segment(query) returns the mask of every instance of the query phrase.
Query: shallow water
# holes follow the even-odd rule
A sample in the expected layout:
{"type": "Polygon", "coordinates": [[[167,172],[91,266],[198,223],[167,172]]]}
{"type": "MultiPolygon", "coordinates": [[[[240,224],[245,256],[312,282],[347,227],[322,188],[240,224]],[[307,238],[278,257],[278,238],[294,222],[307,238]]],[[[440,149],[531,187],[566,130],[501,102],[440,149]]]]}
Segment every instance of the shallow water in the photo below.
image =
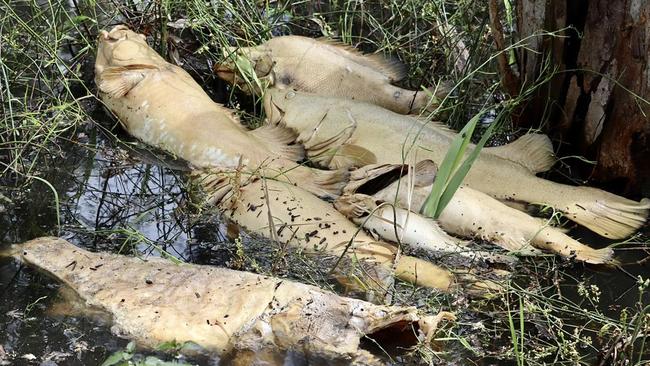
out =
{"type": "MultiPolygon", "coordinates": [[[[244,235],[243,245],[239,246],[230,239],[239,232],[210,213],[198,213],[186,188],[183,163],[169,158],[160,158],[116,129],[110,130],[114,123],[97,107],[92,107],[96,122],[82,126],[60,143],[61,151],[44,159],[39,174],[56,188],[60,201],[61,228],[57,227],[57,213],[53,192],[43,183],[35,181],[29,189],[13,188],[13,178],[7,175],[0,182],[0,205],[0,251],[10,246],[42,235],[57,235],[88,249],[144,255],[159,255],[163,252],[187,262],[266,272],[275,268],[277,274],[333,289],[332,279],[326,276],[327,269],[300,255],[291,258],[285,267],[274,267],[277,249],[271,243],[244,235]],[[116,133],[122,142],[118,142],[110,133],[116,133]]],[[[59,299],[58,284],[31,269],[22,268],[10,259],[0,258],[0,366],[7,360],[17,364],[98,365],[113,352],[124,349],[128,341],[113,335],[106,320],[53,312],[59,299]]],[[[515,269],[522,276],[515,281],[525,287],[533,281],[549,287],[548,296],[559,297],[591,307],[577,289],[579,282],[597,285],[600,291],[600,301],[595,307],[605,315],[618,318],[622,308],[632,307],[638,302],[649,304],[649,298],[639,299],[637,276],[650,277],[648,264],[633,264],[646,256],[645,250],[617,250],[617,256],[624,265],[619,269],[568,263],[558,260],[557,279],[547,272],[537,272],[532,260],[525,260],[515,269]]],[[[499,357],[512,347],[507,332],[483,340],[472,324],[492,321],[491,304],[475,304],[463,296],[453,297],[438,296],[431,291],[418,291],[414,296],[404,295],[397,300],[422,307],[443,302],[448,310],[459,310],[461,317],[455,334],[466,338],[472,347],[484,353],[474,354],[457,343],[445,343],[450,349],[438,362],[449,364],[516,364],[499,357]]],[[[581,229],[575,229],[571,235],[598,247],[612,243],[581,229]]],[[[307,363],[301,354],[272,355],[273,361],[290,365],[307,363]]],[[[586,351],[588,363],[594,360],[599,350],[597,345],[586,351]]],[[[216,363],[217,358],[186,359],[186,361],[203,364],[216,363]]],[[[228,93],[218,88],[212,94],[223,97],[228,93]]],[[[173,359],[168,355],[156,354],[162,358],[173,359]]],[[[568,328],[582,323],[567,323],[568,328]]]]}
{"type": "MultiPolygon", "coordinates": [[[[113,143],[93,125],[89,125],[82,131],[77,131],[73,142],[66,146],[61,159],[53,159],[41,173],[56,188],[61,201],[61,230],[57,230],[57,218],[52,191],[36,181],[29,190],[4,189],[1,193],[13,202],[2,201],[0,220],[0,248],[44,235],[59,235],[90,250],[103,250],[115,252],[159,255],[163,251],[184,261],[251,270],[264,270],[270,268],[274,253],[270,243],[244,236],[244,258],[237,255],[237,247],[228,237],[228,226],[213,215],[199,215],[191,206],[190,194],[185,190],[184,163],[170,159],[161,159],[122,135],[118,136],[128,142],[113,143]]],[[[114,352],[124,348],[128,341],[111,335],[109,323],[77,316],[57,315],[49,313],[57,301],[57,284],[32,270],[19,267],[12,259],[0,258],[0,286],[3,290],[0,300],[0,345],[9,358],[19,363],[97,364],[114,352]]],[[[576,291],[576,282],[583,281],[597,285],[601,290],[599,309],[606,315],[617,318],[622,308],[634,305],[639,300],[636,275],[648,276],[647,264],[631,264],[643,257],[643,250],[618,250],[617,254],[624,270],[578,264],[565,264],[564,274],[557,283],[558,292],[567,299],[579,304],[586,300],[576,291]]],[[[309,268],[290,273],[303,263],[282,270],[279,274],[313,282],[315,273],[322,273],[309,268]]],[[[604,245],[609,243],[585,230],[577,229],[571,234],[593,244],[604,245]]],[[[473,358],[480,364],[492,364],[493,358],[473,358]]],[[[494,343],[495,348],[508,346],[508,338],[494,343]]],[[[299,355],[288,356],[289,363],[301,363],[299,355]]],[[[426,293],[417,300],[421,306],[432,293],[426,293]]],[[[471,336],[471,330],[460,327],[459,334],[471,336]]],[[[532,269],[522,264],[519,269],[524,273],[532,269]]],[[[328,280],[315,281],[328,287],[328,280]]],[[[478,316],[467,318],[472,322],[482,318],[478,316]]]]}

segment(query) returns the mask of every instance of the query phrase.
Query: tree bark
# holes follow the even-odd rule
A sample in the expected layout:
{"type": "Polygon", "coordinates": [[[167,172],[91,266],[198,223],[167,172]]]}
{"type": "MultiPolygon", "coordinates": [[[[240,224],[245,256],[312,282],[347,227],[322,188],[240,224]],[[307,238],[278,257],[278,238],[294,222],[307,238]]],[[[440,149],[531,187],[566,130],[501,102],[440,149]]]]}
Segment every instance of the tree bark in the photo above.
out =
{"type": "Polygon", "coordinates": [[[608,0],[517,0],[518,36],[520,40],[527,40],[528,48],[521,48],[518,54],[518,67],[523,85],[531,85],[544,73],[544,66],[552,66],[556,72],[551,80],[538,90],[516,119],[520,126],[543,126],[552,137],[563,142],[561,153],[582,156],[597,162],[586,171],[586,176],[609,189],[624,194],[650,196],[650,87],[650,71],[647,64],[650,50],[650,4],[643,0],[612,1],[608,0]],[[542,30],[557,31],[562,37],[536,35],[542,30]]]}

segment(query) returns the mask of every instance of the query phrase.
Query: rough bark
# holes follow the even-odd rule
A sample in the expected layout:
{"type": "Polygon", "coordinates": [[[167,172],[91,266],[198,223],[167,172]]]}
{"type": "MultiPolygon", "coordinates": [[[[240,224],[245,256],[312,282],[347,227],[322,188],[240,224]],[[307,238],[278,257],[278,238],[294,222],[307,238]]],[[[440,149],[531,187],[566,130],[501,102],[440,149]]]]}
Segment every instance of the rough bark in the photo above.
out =
{"type": "Polygon", "coordinates": [[[519,39],[528,39],[528,49],[521,49],[518,55],[518,65],[524,85],[531,85],[543,72],[544,65],[549,64],[557,71],[552,80],[538,91],[523,110],[517,121],[522,127],[543,125],[554,138],[563,142],[562,154],[580,155],[598,163],[586,171],[586,176],[612,190],[633,195],[650,196],[650,108],[650,72],[647,66],[650,40],[650,3],[640,0],[613,1],[603,0],[563,0],[557,1],[535,0],[518,0],[517,7],[519,39]],[[565,37],[535,36],[541,30],[558,31],[565,37]],[[563,29],[570,26],[576,29],[563,29]]]}

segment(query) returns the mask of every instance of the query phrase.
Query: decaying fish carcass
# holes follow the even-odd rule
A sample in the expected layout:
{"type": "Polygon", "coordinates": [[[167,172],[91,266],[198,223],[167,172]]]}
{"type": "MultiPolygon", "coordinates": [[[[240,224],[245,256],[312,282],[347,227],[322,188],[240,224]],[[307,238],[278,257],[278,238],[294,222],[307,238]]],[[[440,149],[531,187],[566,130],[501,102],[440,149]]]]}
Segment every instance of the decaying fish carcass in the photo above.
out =
{"type": "Polygon", "coordinates": [[[189,74],[179,67],[167,62],[148,46],[145,37],[130,30],[126,26],[118,25],[109,32],[102,31],[99,38],[95,70],[95,79],[101,100],[116,116],[129,133],[150,145],[158,147],[184,159],[197,168],[218,167],[228,169],[241,169],[249,172],[292,183],[299,182],[302,187],[320,196],[330,196],[338,194],[346,175],[343,171],[334,172],[311,169],[295,163],[303,158],[302,146],[293,144],[295,136],[290,129],[268,127],[251,131],[242,126],[232,111],[214,102],[192,78],[189,74]]]}
{"type": "Polygon", "coordinates": [[[259,46],[229,50],[225,62],[216,66],[215,71],[219,77],[238,86],[245,91],[259,93],[259,90],[250,90],[250,81],[243,77],[241,67],[238,62],[238,58],[244,58],[258,78],[267,80],[273,87],[282,89],[291,88],[323,95],[335,96],[371,102],[401,114],[418,113],[424,110],[434,110],[440,100],[448,91],[443,84],[433,89],[433,93],[438,98],[432,98],[427,92],[402,89],[392,84],[404,78],[406,74],[405,67],[398,62],[389,60],[378,54],[372,55],[364,55],[352,47],[332,41],[298,36],[284,36],[271,39],[259,46]]]}
{"type": "MultiPolygon", "coordinates": [[[[613,263],[613,252],[610,248],[594,249],[578,242],[544,220],[531,217],[525,213],[510,207],[483,193],[461,185],[437,220],[445,231],[461,236],[470,237],[478,237],[492,242],[512,252],[527,255],[540,254],[538,248],[589,263],[613,263]]],[[[357,199],[370,196],[375,201],[392,203],[397,207],[413,211],[416,218],[431,190],[436,173],[430,168],[422,168],[434,164],[421,162],[409,168],[401,164],[389,165],[366,166],[354,172],[342,198],[343,207],[349,207],[349,200],[362,201],[358,204],[368,201],[357,199]]],[[[425,220],[418,220],[422,226],[411,230],[426,228],[432,224],[425,220]]],[[[413,240],[421,240],[421,236],[414,233],[413,240]]],[[[348,215],[359,214],[348,210],[348,215]]],[[[359,207],[361,214],[365,207],[359,207]]]]}
{"type": "Polygon", "coordinates": [[[465,288],[470,293],[478,295],[498,288],[497,284],[486,278],[478,278],[465,270],[452,271],[420,259],[405,255],[397,255],[397,247],[371,237],[334,208],[332,204],[323,201],[298,187],[292,186],[285,183],[257,177],[243,178],[235,172],[198,172],[193,173],[201,189],[207,194],[206,201],[217,206],[221,210],[223,215],[253,233],[257,233],[280,243],[302,248],[309,253],[339,257],[345,254],[348,258],[345,270],[352,270],[355,265],[361,268],[354,274],[364,282],[359,285],[382,295],[393,276],[415,284],[447,291],[459,285],[465,288]]]}
{"type": "Polygon", "coordinates": [[[112,316],[116,331],[145,347],[154,347],[166,342],[194,342],[208,351],[223,354],[237,350],[255,350],[270,348],[303,352],[309,357],[321,357],[365,364],[375,364],[379,359],[359,347],[362,336],[372,338],[374,333],[389,332],[391,336],[425,342],[430,341],[441,319],[453,319],[453,314],[442,312],[436,316],[422,316],[413,308],[375,305],[364,301],[339,296],[312,286],[272,277],[215,267],[187,264],[179,265],[160,258],[143,259],[113,254],[89,252],[61,239],[45,237],[14,246],[14,256],[23,262],[47,273],[74,290],[87,305],[104,310],[112,316]]]}
{"type": "Polygon", "coordinates": [[[222,198],[227,191],[234,193],[227,203],[221,199],[214,200],[232,220],[251,231],[259,233],[280,243],[300,246],[313,252],[359,259],[367,269],[369,284],[383,291],[391,280],[394,268],[397,276],[416,283],[445,290],[452,288],[456,281],[451,272],[428,262],[401,255],[395,265],[396,248],[392,245],[374,240],[361,232],[356,234],[356,226],[335,210],[331,204],[321,200],[308,192],[324,195],[336,195],[346,182],[340,172],[317,171],[298,164],[300,145],[291,144],[295,136],[286,128],[269,127],[249,132],[233,117],[232,112],[213,102],[194,80],[183,70],[166,62],[148,46],[143,37],[122,26],[117,26],[110,32],[101,32],[96,67],[96,79],[102,99],[130,133],[149,144],[166,150],[186,160],[196,168],[197,174],[207,171],[208,179],[200,179],[207,193],[222,198]],[[316,222],[318,215],[324,222],[316,222]]]}
{"type": "MultiPolygon", "coordinates": [[[[440,165],[456,133],[436,122],[411,116],[397,114],[375,105],[346,99],[322,96],[290,90],[269,89],[265,95],[265,109],[271,125],[295,128],[300,134],[297,141],[304,144],[310,158],[330,167],[359,166],[375,163],[384,164],[414,163],[429,158],[440,165]]],[[[482,149],[464,181],[469,187],[501,200],[548,205],[564,213],[565,217],[578,223],[599,234],[609,238],[626,238],[645,224],[650,208],[650,200],[646,199],[636,202],[598,189],[565,185],[539,178],[535,174],[549,169],[555,161],[551,142],[545,135],[529,134],[508,145],[482,149]]]]}

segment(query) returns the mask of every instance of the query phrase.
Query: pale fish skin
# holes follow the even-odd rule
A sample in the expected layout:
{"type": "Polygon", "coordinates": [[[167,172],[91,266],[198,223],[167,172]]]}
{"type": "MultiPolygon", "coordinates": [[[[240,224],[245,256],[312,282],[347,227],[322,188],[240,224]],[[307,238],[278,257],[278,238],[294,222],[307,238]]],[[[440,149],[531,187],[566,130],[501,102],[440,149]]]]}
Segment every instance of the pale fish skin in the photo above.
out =
{"type": "MultiPolygon", "coordinates": [[[[317,174],[312,170],[282,158],[282,154],[292,153],[300,145],[287,145],[276,140],[291,140],[296,137],[283,128],[265,128],[263,133],[245,130],[233,117],[231,112],[211,100],[185,71],[164,61],[146,44],[144,37],[118,25],[109,33],[101,32],[96,66],[96,80],[103,101],[119,118],[128,131],[148,144],[165,149],[190,162],[198,170],[237,175],[239,179],[253,181],[250,186],[236,184],[233,190],[239,199],[225,207],[221,204],[222,211],[235,206],[241,208],[233,212],[232,219],[254,232],[269,223],[268,216],[247,211],[248,204],[259,205],[268,197],[252,187],[260,187],[256,176],[268,177],[264,181],[274,188],[268,191],[269,200],[276,206],[273,213],[280,214],[283,222],[290,222],[291,216],[287,216],[288,206],[275,198],[292,193],[297,196],[291,203],[310,209],[303,216],[316,212],[322,215],[329,213],[349,229],[335,237],[328,233],[328,239],[347,243],[354,234],[354,225],[335,210],[331,204],[321,200],[311,193],[335,196],[345,182],[339,172],[322,172],[317,174]]],[[[408,279],[418,278],[418,284],[450,291],[456,281],[449,271],[413,258],[405,257],[397,264],[396,275],[408,279]],[[417,276],[414,269],[416,265],[424,272],[417,276]]],[[[393,268],[395,247],[386,243],[367,241],[369,264],[382,274],[393,268]]],[[[343,254],[341,248],[323,247],[319,254],[343,254]]],[[[378,287],[385,287],[392,276],[390,270],[386,276],[378,276],[378,287]]],[[[301,246],[300,239],[285,237],[280,242],[301,246]]],[[[216,192],[205,181],[202,186],[210,195],[216,192]]],[[[271,239],[275,238],[267,229],[260,233],[271,239]]],[[[349,252],[350,256],[361,255],[362,249],[349,252]]],[[[313,253],[319,252],[312,243],[308,245],[313,253]]],[[[227,190],[234,187],[228,181],[227,190]]],[[[301,239],[308,232],[301,232],[301,239]]]]}
{"type": "Polygon", "coordinates": [[[416,342],[430,342],[441,320],[454,320],[453,313],[442,312],[435,316],[420,314],[414,307],[383,306],[340,296],[309,285],[252,273],[192,264],[176,264],[161,258],[143,259],[114,254],[89,252],[62,239],[45,237],[14,246],[13,257],[48,274],[72,289],[87,305],[104,311],[111,315],[116,333],[134,340],[141,347],[153,348],[168,342],[182,343],[193,342],[210,352],[222,355],[239,350],[302,349],[308,357],[324,357],[328,359],[366,364],[383,364],[377,356],[360,348],[360,338],[380,331],[394,332],[396,337],[402,336],[405,328],[415,336],[416,342]]]}
{"type": "Polygon", "coordinates": [[[95,78],[101,100],[118,118],[120,122],[129,133],[148,144],[165,150],[187,161],[196,168],[222,168],[228,170],[243,168],[250,173],[262,174],[268,177],[296,183],[321,196],[336,195],[346,174],[342,172],[329,172],[317,171],[295,164],[302,158],[303,152],[299,145],[289,145],[295,137],[290,130],[279,128],[265,128],[259,131],[250,131],[240,124],[232,111],[214,102],[210,98],[185,70],[165,61],[147,44],[145,37],[130,30],[126,26],[118,25],[109,32],[100,32],[95,69],[95,78]]]}
{"type": "MultiPolygon", "coordinates": [[[[199,172],[196,177],[198,183],[207,194],[206,199],[208,203],[217,205],[222,211],[223,216],[233,221],[251,233],[259,234],[279,243],[303,249],[309,254],[328,255],[337,258],[345,254],[364,266],[364,286],[376,292],[386,291],[390,284],[395,266],[394,275],[401,279],[418,285],[450,292],[457,287],[457,279],[450,271],[426,261],[404,255],[399,257],[399,262],[394,265],[397,249],[394,245],[376,240],[362,231],[329,203],[322,201],[302,189],[277,181],[261,179],[233,183],[234,178],[228,177],[223,173],[208,174],[199,172]]],[[[466,283],[462,286],[473,287],[473,283],[466,283]]]]}
{"type": "MultiPolygon", "coordinates": [[[[540,249],[566,257],[594,264],[615,264],[612,248],[594,249],[571,238],[561,230],[552,226],[551,223],[532,217],[501,202],[483,193],[466,186],[460,186],[437,220],[441,227],[447,232],[460,236],[472,238],[477,237],[491,242],[511,252],[522,255],[541,255],[540,249]]],[[[393,203],[397,206],[420,212],[432,188],[432,180],[417,176],[428,172],[420,173],[416,170],[409,173],[417,177],[402,177],[370,194],[374,199],[393,203]],[[409,179],[419,183],[409,185],[409,179]]],[[[367,167],[368,172],[361,174],[364,170],[352,175],[352,182],[345,189],[347,193],[352,193],[360,188],[360,184],[378,177],[371,174],[371,167],[367,167]]],[[[387,170],[379,170],[382,174],[387,170]]]]}
{"type": "MultiPolygon", "coordinates": [[[[244,57],[250,61],[258,77],[269,81],[274,88],[290,88],[330,96],[338,96],[370,102],[401,114],[418,113],[426,109],[433,110],[438,104],[434,102],[429,103],[431,97],[427,92],[408,90],[392,85],[406,75],[404,67],[379,55],[365,55],[350,47],[336,42],[299,36],[282,36],[271,39],[260,45],[254,47],[234,48],[228,51],[239,57],[244,57]]],[[[238,74],[233,62],[227,60],[234,55],[227,55],[226,61],[216,67],[215,71],[219,77],[231,83],[238,85],[245,91],[251,92],[244,79],[238,74]]],[[[439,98],[443,98],[447,91],[446,87],[441,85],[432,92],[439,98]]]]}
{"type": "Polygon", "coordinates": [[[383,201],[378,201],[372,197],[362,194],[346,194],[337,199],[334,204],[336,209],[357,224],[362,226],[367,230],[385,240],[407,245],[415,249],[420,249],[436,255],[451,255],[464,257],[471,260],[478,260],[510,262],[509,258],[492,253],[472,249],[467,246],[467,242],[451,236],[444,231],[435,220],[400,207],[396,207],[383,201]]]}
{"type": "MultiPolygon", "coordinates": [[[[457,134],[439,123],[412,116],[400,115],[368,103],[357,102],[341,98],[325,97],[289,90],[270,89],[265,96],[265,108],[270,124],[293,128],[300,133],[298,141],[304,144],[311,159],[329,166],[360,166],[373,163],[388,164],[412,163],[429,158],[438,164],[442,162],[452,140],[457,134]]],[[[538,134],[528,134],[508,145],[483,149],[464,180],[467,186],[501,200],[546,205],[560,211],[568,218],[607,238],[618,239],[628,237],[646,223],[650,207],[650,200],[646,198],[638,202],[621,197],[599,189],[566,185],[539,178],[535,174],[549,169],[555,162],[552,145],[547,136],[538,134]]]]}

